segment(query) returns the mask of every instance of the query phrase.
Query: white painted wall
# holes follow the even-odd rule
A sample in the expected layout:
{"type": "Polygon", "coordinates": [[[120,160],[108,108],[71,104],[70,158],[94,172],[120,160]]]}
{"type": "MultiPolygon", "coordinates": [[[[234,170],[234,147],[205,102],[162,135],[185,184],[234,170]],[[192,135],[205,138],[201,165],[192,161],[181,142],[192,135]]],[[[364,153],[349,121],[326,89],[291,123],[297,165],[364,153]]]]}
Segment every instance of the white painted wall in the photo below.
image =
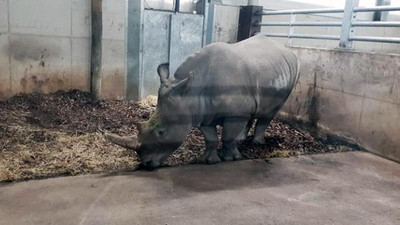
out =
{"type": "MultiPolygon", "coordinates": [[[[90,0],[0,0],[0,98],[6,98],[19,93],[42,92],[50,92],[60,90],[78,89],[89,90],[90,86],[89,79],[90,57],[90,32],[91,28],[90,7],[90,0]]],[[[102,88],[107,91],[103,93],[103,97],[121,99],[125,98],[125,69],[124,65],[125,33],[125,0],[104,0],[103,7],[104,28],[103,41],[103,77],[102,88]]]]}
{"type": "Polygon", "coordinates": [[[102,98],[113,99],[125,99],[126,95],[125,54],[125,42],[126,34],[125,36],[126,26],[126,0],[103,0],[103,44],[102,55],[103,53],[102,62],[102,98]]]}
{"type": "Polygon", "coordinates": [[[0,33],[0,62],[1,96],[7,96],[16,94],[40,91],[45,92],[75,88],[88,90],[88,73],[89,33],[90,29],[89,1],[75,0],[38,0],[34,1],[26,0],[1,0],[0,15],[1,26],[0,33]]]}

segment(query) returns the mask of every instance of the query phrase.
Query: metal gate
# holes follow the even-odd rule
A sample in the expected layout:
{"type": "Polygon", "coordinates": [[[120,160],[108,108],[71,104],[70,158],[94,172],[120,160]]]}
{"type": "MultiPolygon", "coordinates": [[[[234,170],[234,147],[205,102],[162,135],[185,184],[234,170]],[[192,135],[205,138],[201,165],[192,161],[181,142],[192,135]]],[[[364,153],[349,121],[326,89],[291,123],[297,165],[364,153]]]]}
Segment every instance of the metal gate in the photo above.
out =
{"type": "Polygon", "coordinates": [[[170,63],[170,74],[173,74],[186,57],[197,51],[206,44],[208,1],[191,1],[192,7],[181,3],[186,3],[189,1],[167,1],[175,4],[167,4],[167,8],[160,7],[156,9],[151,8],[147,9],[149,1],[157,3],[157,1],[128,0],[128,6],[127,52],[127,99],[141,99],[149,95],[156,95],[160,84],[157,72],[158,65],[168,62],[170,63]]]}

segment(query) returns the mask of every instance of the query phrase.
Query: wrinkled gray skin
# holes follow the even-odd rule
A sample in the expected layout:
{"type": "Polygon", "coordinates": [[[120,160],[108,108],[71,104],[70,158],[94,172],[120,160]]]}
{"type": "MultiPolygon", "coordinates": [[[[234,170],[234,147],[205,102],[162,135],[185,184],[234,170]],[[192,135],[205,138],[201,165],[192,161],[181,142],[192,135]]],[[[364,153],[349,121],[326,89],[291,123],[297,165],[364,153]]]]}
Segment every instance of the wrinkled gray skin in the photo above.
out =
{"type": "Polygon", "coordinates": [[[168,75],[168,64],[159,65],[158,71],[161,81],[158,96],[158,103],[156,112],[149,121],[139,126],[138,144],[135,146],[144,167],[151,169],[159,166],[182,144],[186,136],[192,127],[197,127],[203,132],[206,142],[206,151],[198,161],[211,164],[223,161],[239,160],[241,156],[236,146],[238,141],[245,139],[253,119],[258,119],[254,139],[254,143],[265,143],[264,133],[269,123],[286,101],[297,80],[298,74],[298,59],[291,51],[280,44],[266,37],[259,35],[235,44],[216,43],[209,45],[186,59],[173,76],[168,75]],[[217,153],[218,139],[216,127],[217,123],[223,126],[222,142],[224,147],[217,153]]]}

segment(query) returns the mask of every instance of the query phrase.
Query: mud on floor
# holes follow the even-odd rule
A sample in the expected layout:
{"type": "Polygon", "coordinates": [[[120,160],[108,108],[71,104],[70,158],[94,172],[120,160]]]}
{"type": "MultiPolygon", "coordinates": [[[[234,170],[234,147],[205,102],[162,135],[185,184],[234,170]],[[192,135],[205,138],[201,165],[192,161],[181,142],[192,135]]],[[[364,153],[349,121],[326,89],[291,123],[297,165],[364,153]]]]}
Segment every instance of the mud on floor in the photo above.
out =
{"type": "MultiPolygon", "coordinates": [[[[135,123],[147,120],[155,109],[156,100],[151,97],[141,102],[105,100],[93,102],[89,93],[74,90],[67,92],[58,92],[51,94],[33,94],[16,96],[5,102],[0,102],[0,182],[22,180],[67,175],[72,175],[110,171],[124,171],[137,169],[139,162],[135,153],[112,144],[105,140],[97,130],[98,127],[121,135],[136,133],[135,123]]],[[[267,159],[273,157],[285,157],[309,154],[355,150],[347,146],[329,143],[318,140],[306,131],[297,129],[281,121],[274,120],[266,132],[266,145],[253,145],[249,138],[238,146],[244,159],[267,159]]],[[[203,153],[205,146],[204,139],[199,130],[193,128],[183,144],[169,159],[165,164],[171,166],[191,163],[203,153]]],[[[223,128],[219,128],[220,134],[223,128]]]]}

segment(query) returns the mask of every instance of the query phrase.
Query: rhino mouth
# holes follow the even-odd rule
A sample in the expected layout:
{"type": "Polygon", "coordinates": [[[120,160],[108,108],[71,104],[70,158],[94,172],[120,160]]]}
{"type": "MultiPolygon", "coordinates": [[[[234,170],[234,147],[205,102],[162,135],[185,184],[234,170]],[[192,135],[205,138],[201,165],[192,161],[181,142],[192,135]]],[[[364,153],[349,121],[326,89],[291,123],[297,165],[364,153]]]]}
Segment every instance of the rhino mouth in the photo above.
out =
{"type": "Polygon", "coordinates": [[[172,154],[180,145],[176,144],[168,144],[166,145],[151,145],[149,146],[141,145],[136,151],[141,161],[140,168],[150,169],[151,170],[157,167],[161,167],[168,159],[172,154]]]}
{"type": "Polygon", "coordinates": [[[140,169],[144,169],[150,171],[152,171],[159,167],[160,167],[161,164],[155,162],[151,160],[150,161],[144,162],[141,163],[138,168],[140,169]]]}
{"type": "Polygon", "coordinates": [[[139,143],[137,135],[127,136],[121,136],[103,131],[99,129],[103,134],[106,139],[113,143],[122,147],[136,151],[141,161],[139,168],[143,168],[148,170],[152,170],[156,168],[161,166],[180,145],[180,143],[171,143],[160,145],[162,144],[152,144],[148,145],[139,143]],[[158,151],[161,149],[163,151],[158,151]]]}

